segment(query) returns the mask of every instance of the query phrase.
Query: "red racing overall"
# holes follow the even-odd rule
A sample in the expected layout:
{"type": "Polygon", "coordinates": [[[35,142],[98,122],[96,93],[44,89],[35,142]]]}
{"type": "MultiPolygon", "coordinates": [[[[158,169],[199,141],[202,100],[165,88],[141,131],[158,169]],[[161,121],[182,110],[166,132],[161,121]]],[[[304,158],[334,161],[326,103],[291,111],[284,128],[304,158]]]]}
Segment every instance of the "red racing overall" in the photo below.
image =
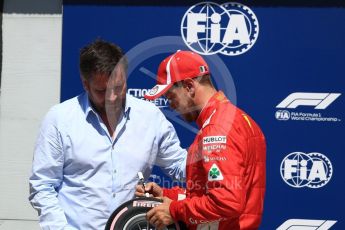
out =
{"type": "Polygon", "coordinates": [[[201,112],[196,122],[200,130],[189,149],[187,161],[186,198],[179,200],[182,189],[175,187],[171,189],[163,189],[164,196],[171,198],[170,213],[175,221],[182,221],[186,223],[189,229],[199,229],[240,230],[258,229],[260,224],[262,215],[266,180],[265,169],[266,148],[264,135],[257,124],[246,114],[231,103],[221,91],[213,96],[201,112]]]}

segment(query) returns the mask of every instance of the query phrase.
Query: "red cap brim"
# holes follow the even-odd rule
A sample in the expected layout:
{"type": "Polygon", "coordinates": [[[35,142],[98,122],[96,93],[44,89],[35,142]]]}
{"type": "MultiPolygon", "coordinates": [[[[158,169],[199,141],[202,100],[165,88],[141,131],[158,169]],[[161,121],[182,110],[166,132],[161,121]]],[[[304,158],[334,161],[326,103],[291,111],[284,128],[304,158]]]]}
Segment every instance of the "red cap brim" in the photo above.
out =
{"type": "Polygon", "coordinates": [[[173,83],[165,85],[160,85],[158,84],[148,91],[144,96],[145,98],[149,100],[153,100],[161,96],[170,89],[173,84],[173,83]]]}

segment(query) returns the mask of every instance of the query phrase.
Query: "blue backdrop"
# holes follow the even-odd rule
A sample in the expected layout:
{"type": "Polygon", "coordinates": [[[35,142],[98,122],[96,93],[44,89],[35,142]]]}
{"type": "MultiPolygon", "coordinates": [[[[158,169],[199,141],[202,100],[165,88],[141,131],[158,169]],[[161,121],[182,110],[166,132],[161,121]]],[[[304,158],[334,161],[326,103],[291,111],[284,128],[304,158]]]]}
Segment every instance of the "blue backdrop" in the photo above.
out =
{"type": "MultiPolygon", "coordinates": [[[[267,185],[263,223],[261,229],[276,229],[286,221],[291,219],[337,221],[331,229],[345,229],[344,216],[342,209],[345,204],[344,191],[345,184],[342,165],[345,161],[345,142],[343,138],[345,106],[344,100],[345,80],[345,8],[330,4],[326,6],[249,4],[259,22],[260,29],[257,41],[245,54],[230,56],[220,54],[205,56],[210,65],[217,86],[225,92],[232,101],[254,118],[263,130],[267,139],[267,185]],[[278,108],[280,103],[292,93],[291,100],[297,107],[285,105],[278,108]],[[319,109],[315,106],[321,102],[330,104],[325,109],[319,109]],[[309,178],[303,179],[303,166],[309,178]],[[328,100],[327,96],[334,96],[336,100],[328,100]],[[311,178],[312,172],[318,176],[311,178]],[[321,165],[318,169],[315,165],[321,165]]],[[[156,5],[150,4],[93,4],[93,0],[86,4],[79,1],[68,1],[63,4],[63,36],[61,102],[83,91],[79,77],[79,49],[98,37],[118,44],[125,52],[129,52],[130,66],[128,83],[129,93],[138,97],[147,89],[154,85],[154,80],[150,76],[156,72],[159,63],[167,54],[179,49],[188,49],[181,37],[180,27],[183,16],[193,4],[156,5]]],[[[188,147],[193,141],[195,126],[189,126],[168,109],[166,101],[161,99],[154,102],[166,113],[173,123],[184,147],[188,147]]],[[[162,177],[161,172],[155,168],[157,176],[162,177]]],[[[311,224],[307,226],[319,226],[322,224],[311,224]]]]}

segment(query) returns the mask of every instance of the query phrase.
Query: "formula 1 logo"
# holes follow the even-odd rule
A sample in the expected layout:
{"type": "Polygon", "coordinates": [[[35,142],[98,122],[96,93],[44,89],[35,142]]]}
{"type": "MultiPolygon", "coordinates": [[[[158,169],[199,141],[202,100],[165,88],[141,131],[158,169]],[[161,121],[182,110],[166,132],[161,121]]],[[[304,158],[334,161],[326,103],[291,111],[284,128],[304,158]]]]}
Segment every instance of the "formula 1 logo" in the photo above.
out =
{"type": "Polygon", "coordinates": [[[340,122],[341,120],[340,118],[332,116],[328,116],[324,114],[322,110],[324,110],[334,102],[341,94],[339,93],[314,93],[300,92],[296,92],[289,95],[275,107],[286,110],[277,110],[275,114],[275,118],[280,121],[286,121],[290,120],[295,121],[318,122],[340,122]],[[286,109],[295,109],[299,107],[313,107],[313,109],[320,111],[306,112],[304,110],[299,110],[289,111],[286,109]]]}
{"type": "Polygon", "coordinates": [[[308,187],[311,188],[319,188],[325,186],[330,180],[332,176],[333,172],[333,168],[330,160],[324,155],[320,153],[315,152],[311,153],[293,152],[286,156],[283,160],[280,167],[281,176],[284,181],[290,186],[296,188],[308,187]]]}
{"type": "Polygon", "coordinates": [[[210,55],[219,53],[230,56],[234,56],[242,54],[249,50],[255,43],[258,37],[259,31],[259,26],[257,18],[253,11],[243,4],[232,2],[225,3],[221,5],[213,2],[203,2],[192,6],[186,12],[181,23],[181,34],[184,41],[189,48],[195,52],[204,55],[210,55]]]}
{"type": "Polygon", "coordinates": [[[301,219],[290,219],[286,221],[276,229],[279,230],[323,230],[327,230],[331,228],[337,221],[329,220],[319,220],[301,219]]]}
{"type": "Polygon", "coordinates": [[[325,109],[342,94],[338,93],[311,93],[297,92],[291,94],[287,97],[280,103],[275,107],[278,108],[285,108],[294,109],[298,107],[299,106],[314,106],[314,109],[325,109]]]}

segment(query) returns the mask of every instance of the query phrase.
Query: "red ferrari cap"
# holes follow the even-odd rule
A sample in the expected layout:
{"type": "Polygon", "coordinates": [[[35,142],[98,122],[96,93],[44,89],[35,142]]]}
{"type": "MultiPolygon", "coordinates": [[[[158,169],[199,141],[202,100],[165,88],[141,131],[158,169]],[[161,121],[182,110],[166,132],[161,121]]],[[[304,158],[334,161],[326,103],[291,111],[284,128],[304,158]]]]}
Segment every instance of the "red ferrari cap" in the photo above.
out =
{"type": "Polygon", "coordinates": [[[177,52],[169,56],[162,61],[159,66],[157,76],[157,84],[144,95],[145,99],[153,100],[159,97],[165,93],[174,83],[185,79],[198,77],[209,73],[209,69],[207,64],[203,58],[200,55],[190,51],[182,51],[178,50],[177,52]]]}

